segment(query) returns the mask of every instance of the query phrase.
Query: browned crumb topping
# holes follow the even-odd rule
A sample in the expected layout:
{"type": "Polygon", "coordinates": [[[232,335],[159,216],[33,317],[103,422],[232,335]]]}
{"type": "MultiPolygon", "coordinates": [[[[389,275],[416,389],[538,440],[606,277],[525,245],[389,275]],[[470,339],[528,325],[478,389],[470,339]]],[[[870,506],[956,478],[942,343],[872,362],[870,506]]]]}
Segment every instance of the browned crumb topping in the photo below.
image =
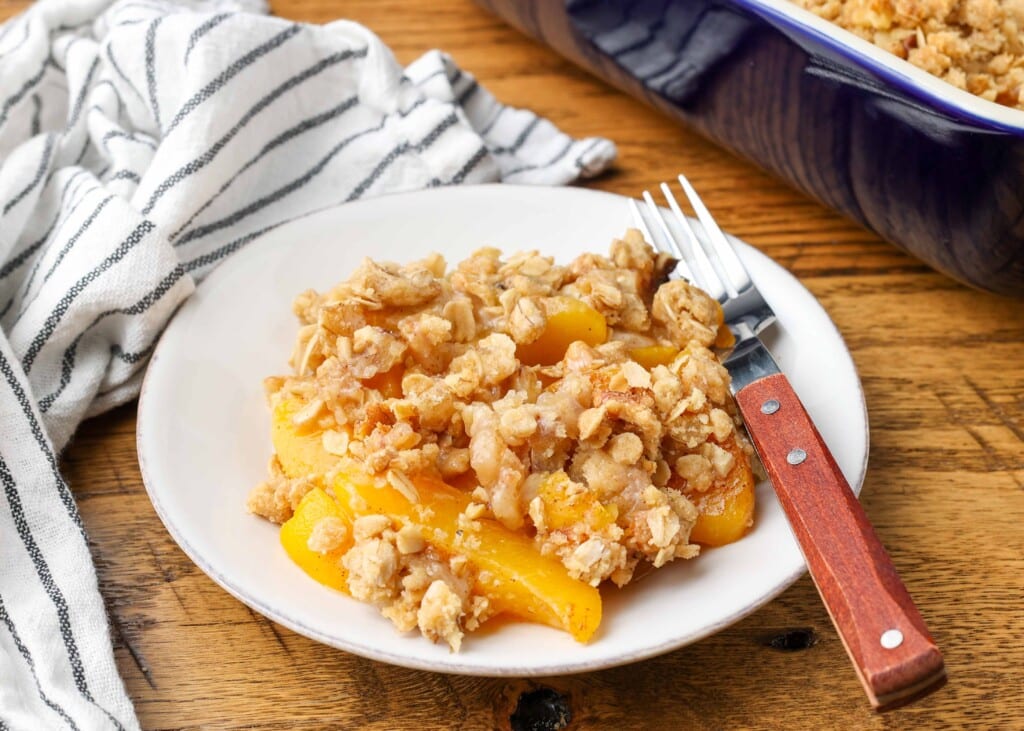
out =
{"type": "Polygon", "coordinates": [[[310,477],[288,478],[283,472],[276,455],[270,459],[268,467],[269,479],[257,485],[250,493],[247,500],[247,508],[249,512],[263,517],[275,523],[282,523],[290,518],[304,496],[316,486],[310,477]]]}
{"type": "Polygon", "coordinates": [[[799,5],[960,88],[986,99],[1011,107],[1024,108],[1021,92],[1024,84],[1024,0],[792,0],[799,5]]]}
{"type": "MultiPolygon", "coordinates": [[[[481,249],[449,271],[440,254],[403,266],[366,260],[348,280],[325,293],[305,292],[294,302],[301,328],[291,361],[295,373],[266,382],[270,399],[295,398],[305,404],[293,421],[322,429],[325,450],[354,460],[416,502],[418,498],[411,476],[429,474],[470,492],[473,500],[463,515],[468,540],[473,540],[472,523],[492,516],[509,528],[529,531],[544,554],[557,556],[574,577],[595,585],[607,579],[625,585],[641,560],[657,565],[699,553],[688,537],[698,512],[679,489],[705,491],[732,468],[735,447],[749,452],[728,387],[728,375],[712,351],[723,318],[718,303],[684,281],[659,281],[668,261],[656,254],[635,230],[612,243],[609,257],[586,253],[564,267],[532,251],[502,259],[496,249],[481,249]],[[581,301],[601,315],[608,326],[606,341],[591,346],[579,339],[551,366],[522,362],[523,349],[537,342],[566,298],[581,301]],[[661,348],[664,363],[646,368],[635,359],[639,348],[661,348]]],[[[418,629],[457,648],[463,634],[487,617],[487,600],[473,593],[474,580],[462,556],[442,557],[415,531],[397,530],[385,516],[366,516],[353,525],[354,546],[342,558],[353,597],[376,604],[401,630],[418,629]]],[[[276,478],[254,490],[249,509],[278,522],[287,518],[308,486],[276,478]]],[[[335,526],[326,526],[314,537],[320,550],[341,544],[335,526]]]]}
{"type": "Polygon", "coordinates": [[[466,560],[447,559],[427,545],[414,529],[406,527],[396,531],[387,516],[371,515],[358,518],[352,526],[356,544],[342,557],[342,563],[349,572],[349,588],[354,598],[380,606],[383,615],[392,621],[400,631],[407,631],[417,628],[432,641],[443,640],[455,651],[459,650],[464,629],[473,630],[490,615],[487,599],[472,594],[475,578],[466,560]]]}
{"type": "Polygon", "coordinates": [[[307,541],[307,545],[310,550],[320,553],[326,554],[340,547],[348,535],[348,527],[342,519],[335,516],[325,516],[316,523],[307,541]]]}

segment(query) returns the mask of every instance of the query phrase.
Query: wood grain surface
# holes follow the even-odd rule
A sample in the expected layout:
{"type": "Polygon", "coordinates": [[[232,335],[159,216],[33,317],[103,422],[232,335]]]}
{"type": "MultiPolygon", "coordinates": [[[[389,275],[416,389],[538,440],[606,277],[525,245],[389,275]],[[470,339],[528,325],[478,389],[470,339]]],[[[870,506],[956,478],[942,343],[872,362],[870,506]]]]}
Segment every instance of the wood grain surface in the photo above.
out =
{"type": "MultiPolygon", "coordinates": [[[[1024,729],[1024,303],[970,290],[930,270],[882,241],[581,71],[465,0],[281,0],[271,5],[278,15],[320,24],[343,16],[364,23],[378,33],[404,63],[432,48],[443,48],[508,104],[531,107],[575,135],[606,135],[620,146],[617,168],[587,186],[629,195],[684,169],[724,228],[759,248],[795,274],[819,298],[848,342],[866,390],[871,426],[870,465],[862,496],[867,512],[945,655],[950,682],[933,696],[883,716],[874,714],[810,580],[805,578],[760,611],[707,640],[641,664],[584,675],[528,681],[455,677],[391,667],[329,649],[265,620],[225,593],[192,564],[170,538],[146,498],[136,461],[134,405],[85,423],[63,462],[84,517],[110,614],[118,664],[145,729],[399,729],[562,728],[659,729],[1024,729]]],[[[0,18],[27,4],[0,0],[0,18]]]]}

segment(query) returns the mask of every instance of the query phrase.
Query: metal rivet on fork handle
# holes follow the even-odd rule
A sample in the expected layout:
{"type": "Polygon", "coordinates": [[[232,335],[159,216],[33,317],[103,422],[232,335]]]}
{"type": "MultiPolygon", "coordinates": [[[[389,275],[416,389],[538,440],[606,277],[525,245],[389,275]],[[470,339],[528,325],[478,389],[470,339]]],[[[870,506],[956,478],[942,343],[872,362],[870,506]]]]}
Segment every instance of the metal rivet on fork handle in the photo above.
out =
{"type": "Polygon", "coordinates": [[[792,465],[798,465],[802,463],[806,460],[807,456],[806,452],[798,447],[789,452],[786,458],[788,463],[792,465]]]}
{"type": "Polygon", "coordinates": [[[780,408],[780,402],[774,399],[769,399],[763,403],[760,410],[763,414],[770,415],[776,413],[780,408]]]}
{"type": "Polygon", "coordinates": [[[894,649],[898,647],[903,643],[904,637],[901,631],[897,629],[891,629],[884,631],[880,638],[880,643],[883,648],[888,649],[894,649]]]}

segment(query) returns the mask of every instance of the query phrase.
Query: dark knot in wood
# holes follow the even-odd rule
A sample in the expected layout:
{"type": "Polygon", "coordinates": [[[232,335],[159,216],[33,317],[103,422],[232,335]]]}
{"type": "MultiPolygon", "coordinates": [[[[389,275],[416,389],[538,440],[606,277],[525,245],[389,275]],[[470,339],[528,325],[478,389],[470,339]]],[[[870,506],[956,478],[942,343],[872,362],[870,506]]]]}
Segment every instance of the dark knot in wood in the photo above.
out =
{"type": "Polygon", "coordinates": [[[539,687],[524,692],[520,695],[516,706],[509,719],[511,731],[558,731],[566,728],[572,719],[572,713],[568,698],[554,689],[546,687],[539,687]]]}
{"type": "Polygon", "coordinates": [[[792,628],[776,633],[763,636],[760,640],[761,644],[783,652],[793,652],[805,650],[817,644],[818,638],[812,628],[792,628]]]}

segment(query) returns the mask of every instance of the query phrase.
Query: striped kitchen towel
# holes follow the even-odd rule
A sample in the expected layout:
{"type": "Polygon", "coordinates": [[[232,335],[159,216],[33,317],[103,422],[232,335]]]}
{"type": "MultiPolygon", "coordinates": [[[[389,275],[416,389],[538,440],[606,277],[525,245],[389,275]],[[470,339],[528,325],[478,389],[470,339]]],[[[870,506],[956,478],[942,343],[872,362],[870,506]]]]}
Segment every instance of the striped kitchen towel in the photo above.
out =
{"type": "Polygon", "coordinates": [[[0,27],[0,531],[0,729],[137,729],[137,721],[113,662],[108,626],[78,509],[59,471],[58,456],[82,419],[135,398],[148,355],[173,310],[220,261],[278,225],[318,209],[386,192],[483,181],[560,184],[602,171],[615,155],[614,145],[603,139],[574,140],[531,112],[503,106],[444,55],[433,51],[403,70],[374,34],[349,21],[314,27],[269,17],[251,3],[166,2],[159,0],[44,0],[0,27]]]}

